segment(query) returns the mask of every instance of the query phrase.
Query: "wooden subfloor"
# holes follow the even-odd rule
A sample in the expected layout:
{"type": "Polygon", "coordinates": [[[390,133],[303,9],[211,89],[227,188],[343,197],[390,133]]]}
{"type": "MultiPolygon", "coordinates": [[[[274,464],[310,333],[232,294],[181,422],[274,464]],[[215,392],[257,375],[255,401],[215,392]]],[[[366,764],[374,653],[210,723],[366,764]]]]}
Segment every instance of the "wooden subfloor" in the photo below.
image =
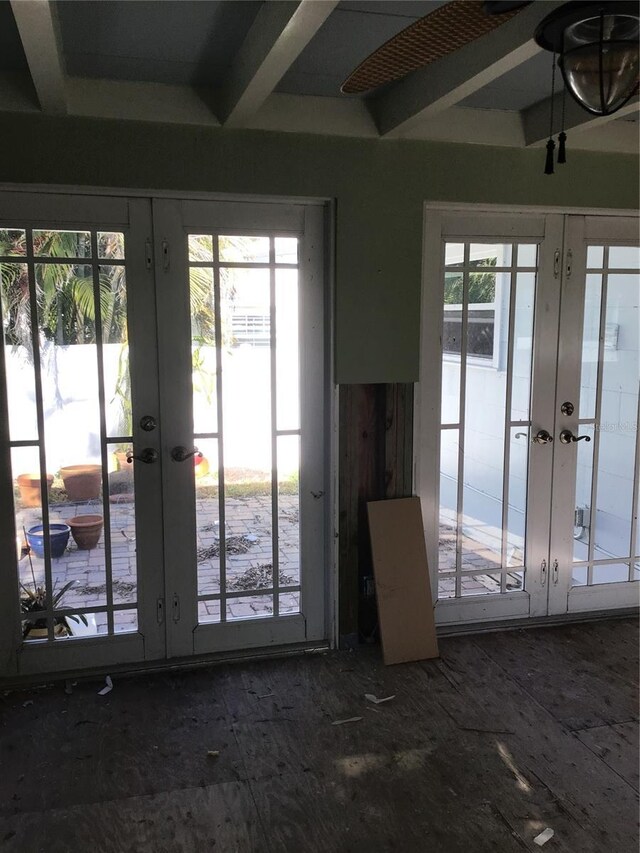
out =
{"type": "Polygon", "coordinates": [[[376,648],[213,668],[189,672],[116,679],[112,693],[99,697],[97,681],[80,682],[68,696],[61,685],[3,695],[0,737],[0,849],[22,853],[166,853],[170,851],[374,853],[381,851],[440,853],[496,853],[540,849],[532,839],[547,826],[556,832],[544,853],[637,853],[638,775],[638,622],[629,619],[442,640],[439,661],[384,668],[376,648]],[[377,707],[364,700],[365,693],[396,698],[377,707]],[[332,722],[356,716],[363,720],[336,726],[332,722]]]}

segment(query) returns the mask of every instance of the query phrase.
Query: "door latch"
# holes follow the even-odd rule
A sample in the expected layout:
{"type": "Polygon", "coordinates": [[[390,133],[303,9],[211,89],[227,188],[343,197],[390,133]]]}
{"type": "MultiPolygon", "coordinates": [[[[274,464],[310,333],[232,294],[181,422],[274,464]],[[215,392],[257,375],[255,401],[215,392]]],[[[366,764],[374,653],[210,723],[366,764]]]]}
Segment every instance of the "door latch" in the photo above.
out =
{"type": "Polygon", "coordinates": [[[169,270],[170,264],[170,253],[169,244],[167,240],[163,239],[161,244],[163,261],[163,268],[165,271],[169,270]]]}
{"type": "Polygon", "coordinates": [[[554,585],[557,585],[559,580],[559,568],[558,559],[554,559],[552,566],[552,576],[554,585]]]}
{"type": "Polygon", "coordinates": [[[180,619],[180,601],[178,595],[174,593],[172,604],[172,613],[174,622],[178,622],[180,619]]]}
{"type": "Polygon", "coordinates": [[[157,620],[159,624],[162,624],[164,620],[164,599],[160,597],[157,600],[157,620]]]}
{"type": "Polygon", "coordinates": [[[567,253],[566,272],[566,277],[569,278],[571,277],[572,269],[572,251],[570,248],[567,253]]]}
{"type": "Polygon", "coordinates": [[[560,250],[556,248],[554,255],[554,276],[556,279],[559,277],[560,269],[560,250]]]}
{"type": "Polygon", "coordinates": [[[544,558],[541,563],[540,574],[540,581],[543,588],[546,584],[547,580],[547,562],[544,558]]]}
{"type": "Polygon", "coordinates": [[[148,238],[145,242],[145,266],[147,270],[151,270],[153,265],[153,252],[152,241],[148,238]]]}

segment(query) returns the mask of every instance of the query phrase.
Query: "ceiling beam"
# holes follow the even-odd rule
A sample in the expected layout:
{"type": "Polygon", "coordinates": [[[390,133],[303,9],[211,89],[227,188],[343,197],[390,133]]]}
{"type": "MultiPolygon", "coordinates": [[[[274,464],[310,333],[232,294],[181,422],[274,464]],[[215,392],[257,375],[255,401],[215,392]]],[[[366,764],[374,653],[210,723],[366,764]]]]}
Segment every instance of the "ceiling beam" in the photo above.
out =
{"type": "MultiPolygon", "coordinates": [[[[597,116],[587,112],[568,94],[564,106],[564,131],[583,131],[603,126],[612,121],[637,112],[640,108],[640,101],[637,96],[618,111],[612,115],[604,116],[597,116]]],[[[549,139],[551,106],[552,100],[548,98],[533,105],[521,112],[525,146],[533,146],[549,139]]],[[[553,105],[554,120],[553,125],[553,136],[562,131],[563,94],[559,93],[554,96],[553,105]]]]}
{"type": "Polygon", "coordinates": [[[262,5],[237,55],[217,98],[217,114],[222,123],[229,126],[241,125],[256,112],[337,5],[337,0],[301,0],[297,2],[284,2],[280,0],[271,0],[262,5]]]}
{"type": "Polygon", "coordinates": [[[411,129],[416,124],[458,103],[537,54],[541,49],[533,40],[533,34],[538,23],[548,14],[563,4],[563,0],[547,0],[543,3],[534,2],[498,28],[451,53],[408,75],[371,100],[369,105],[380,134],[398,136],[411,129]]]}
{"type": "Polygon", "coordinates": [[[67,107],[64,66],[59,36],[57,19],[53,3],[48,0],[11,0],[11,5],[24,50],[31,76],[42,111],[53,114],[67,114],[67,107]]]}

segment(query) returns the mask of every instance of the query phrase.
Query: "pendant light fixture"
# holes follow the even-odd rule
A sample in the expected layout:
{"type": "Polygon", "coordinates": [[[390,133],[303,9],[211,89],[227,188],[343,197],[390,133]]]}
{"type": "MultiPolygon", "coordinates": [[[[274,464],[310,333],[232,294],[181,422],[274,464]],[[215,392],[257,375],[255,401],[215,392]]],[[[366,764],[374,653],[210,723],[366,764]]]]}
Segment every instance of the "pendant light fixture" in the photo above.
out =
{"type": "MultiPolygon", "coordinates": [[[[565,89],[582,108],[593,115],[604,116],[612,115],[624,106],[638,90],[640,5],[636,0],[574,0],[554,11],[541,22],[535,32],[535,41],[543,48],[557,55],[565,89]]],[[[561,137],[563,153],[566,136],[563,125],[561,137]]],[[[546,173],[550,173],[547,162],[546,173]]]]}

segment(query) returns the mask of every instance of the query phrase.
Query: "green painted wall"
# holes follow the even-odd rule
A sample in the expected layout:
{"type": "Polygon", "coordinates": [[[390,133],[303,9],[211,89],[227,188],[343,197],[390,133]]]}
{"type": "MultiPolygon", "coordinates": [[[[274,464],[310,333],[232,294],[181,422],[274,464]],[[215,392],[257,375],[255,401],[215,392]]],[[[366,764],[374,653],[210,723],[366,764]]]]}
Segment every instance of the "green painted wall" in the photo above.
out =
{"type": "Polygon", "coordinates": [[[336,265],[336,370],[339,383],[410,382],[418,379],[419,311],[421,276],[422,202],[428,200],[476,203],[638,208],[638,157],[569,151],[569,163],[554,176],[543,176],[543,152],[469,145],[405,141],[367,140],[114,121],[4,114],[0,138],[0,181],[281,195],[330,197],[337,199],[336,265]]]}

